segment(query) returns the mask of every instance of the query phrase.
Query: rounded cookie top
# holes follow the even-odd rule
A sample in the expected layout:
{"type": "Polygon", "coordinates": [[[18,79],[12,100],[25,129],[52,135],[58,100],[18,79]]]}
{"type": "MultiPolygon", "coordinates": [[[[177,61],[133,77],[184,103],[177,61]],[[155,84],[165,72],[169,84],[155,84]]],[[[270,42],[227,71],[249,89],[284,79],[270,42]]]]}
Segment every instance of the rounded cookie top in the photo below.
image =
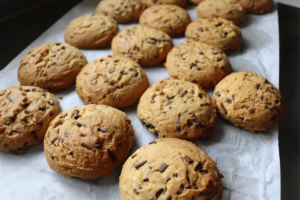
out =
{"type": "Polygon", "coordinates": [[[219,173],[216,162],[211,159],[208,154],[191,142],[173,138],[165,138],[163,139],[158,139],[139,149],[129,157],[123,166],[121,174],[119,187],[122,199],[126,200],[149,199],[193,199],[202,200],[206,199],[221,200],[223,190],[222,181],[223,175],[219,173]]]}
{"type": "Polygon", "coordinates": [[[178,46],[174,47],[169,53],[166,60],[165,66],[167,69],[170,76],[174,79],[178,79],[193,82],[206,89],[215,86],[218,82],[232,71],[230,62],[225,54],[222,50],[214,48],[210,45],[202,43],[185,43],[178,46]]]}
{"type": "Polygon", "coordinates": [[[224,18],[230,21],[232,21],[237,25],[244,21],[246,18],[246,12],[243,8],[237,1],[238,0],[205,0],[198,4],[197,9],[196,7],[196,12],[199,18],[209,18],[217,16],[220,17],[224,18]]]}
{"type": "Polygon", "coordinates": [[[63,112],[54,119],[51,123],[45,137],[44,146],[46,159],[51,169],[56,171],[61,174],[68,177],[78,177],[84,179],[91,179],[100,177],[110,173],[122,165],[128,155],[134,140],[134,131],[131,125],[131,121],[123,112],[111,107],[103,105],[89,105],[85,106],[79,106],[63,112]]]}
{"type": "Polygon", "coordinates": [[[218,111],[221,117],[236,126],[239,126],[246,130],[249,130],[253,132],[258,131],[265,131],[281,121],[286,111],[286,106],[283,98],[279,90],[265,78],[254,73],[250,72],[237,72],[229,75],[222,80],[218,84],[214,89],[213,98],[215,100],[218,111]]]}
{"type": "Polygon", "coordinates": [[[226,53],[231,53],[237,50],[241,46],[243,38],[240,30],[238,26],[237,26],[232,22],[222,18],[216,17],[211,19],[205,18],[201,18],[194,21],[188,25],[185,32],[185,36],[186,40],[190,43],[199,42],[206,43],[215,47],[215,48],[223,50],[226,53]]]}
{"type": "Polygon", "coordinates": [[[169,35],[161,31],[151,28],[143,26],[137,26],[131,27],[126,28],[122,31],[113,39],[112,44],[112,48],[113,54],[129,58],[140,64],[140,65],[150,67],[159,63],[163,61],[173,46],[173,42],[169,35]]]}
{"type": "Polygon", "coordinates": [[[68,44],[62,43],[56,42],[58,43],[49,43],[35,48],[24,56],[19,65],[18,72],[18,79],[21,85],[33,86],[37,86],[46,89],[51,92],[56,92],[61,90],[65,88],[74,83],[78,74],[84,65],[88,63],[84,55],[76,48],[68,44]]]}
{"type": "Polygon", "coordinates": [[[151,133],[155,134],[160,138],[178,138],[188,140],[196,140],[197,138],[204,139],[212,136],[215,130],[216,109],[211,99],[207,93],[197,85],[190,82],[179,80],[174,80],[164,79],[153,84],[141,97],[137,110],[137,115],[140,121],[151,133]]]}
{"type": "Polygon", "coordinates": [[[86,65],[82,70],[77,77],[76,84],[76,89],[78,94],[84,102],[86,104],[102,104],[111,106],[117,108],[121,109],[129,106],[133,104],[138,101],[143,92],[148,88],[149,84],[147,76],[143,69],[136,63],[130,59],[118,56],[110,56],[110,55],[93,61],[86,65]]]}
{"type": "Polygon", "coordinates": [[[91,14],[81,16],[72,20],[67,26],[64,33],[64,37],[66,42],[78,48],[87,49],[94,49],[102,47],[106,47],[110,46],[113,38],[118,32],[119,30],[117,22],[113,19],[102,14],[91,14]]]}
{"type": "Polygon", "coordinates": [[[167,4],[172,4],[177,5],[181,7],[185,7],[187,3],[187,0],[141,0],[143,4],[144,4],[148,7],[156,5],[167,4]]]}
{"type": "Polygon", "coordinates": [[[139,18],[143,11],[145,10],[146,6],[139,0],[131,1],[133,0],[101,0],[96,9],[96,13],[101,14],[109,15],[119,23],[128,23],[138,21],[139,18]]]}
{"type": "Polygon", "coordinates": [[[0,91],[0,150],[8,151],[12,151],[23,147],[27,148],[42,141],[50,123],[60,112],[60,106],[58,101],[54,95],[38,87],[26,86],[14,86],[0,91]]]}
{"type": "Polygon", "coordinates": [[[205,0],[188,0],[188,2],[192,4],[197,5],[203,1],[205,0]]]}
{"type": "Polygon", "coordinates": [[[186,10],[178,6],[174,5],[157,5],[155,6],[149,7],[149,8],[145,10],[141,16],[139,21],[142,26],[145,26],[157,29],[162,31],[166,33],[171,36],[178,36],[182,35],[185,30],[187,25],[191,22],[189,15],[186,10]]]}
{"type": "Polygon", "coordinates": [[[244,9],[245,9],[247,13],[258,14],[264,14],[272,9],[274,4],[273,0],[239,0],[239,2],[244,9]]]}

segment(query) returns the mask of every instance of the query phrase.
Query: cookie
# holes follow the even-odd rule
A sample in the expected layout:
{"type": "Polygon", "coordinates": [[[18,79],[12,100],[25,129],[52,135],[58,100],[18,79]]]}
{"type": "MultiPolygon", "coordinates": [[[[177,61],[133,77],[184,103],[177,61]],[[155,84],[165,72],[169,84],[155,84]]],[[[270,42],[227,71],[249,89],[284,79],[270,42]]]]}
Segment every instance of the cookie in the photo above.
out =
{"type": "Polygon", "coordinates": [[[178,46],[174,47],[169,53],[166,60],[165,66],[167,69],[170,76],[174,79],[178,79],[192,82],[196,83],[201,87],[205,89],[210,88],[214,86],[222,79],[232,71],[231,65],[226,55],[222,50],[214,48],[210,45],[202,43],[185,43],[178,46]]]}
{"type": "Polygon", "coordinates": [[[128,155],[134,140],[134,131],[131,125],[131,121],[123,112],[111,107],[103,105],[89,105],[85,106],[79,106],[63,112],[54,119],[51,123],[45,137],[44,146],[46,159],[51,169],[67,177],[78,177],[84,179],[91,179],[100,177],[110,173],[122,165],[128,155]]]}
{"type": "Polygon", "coordinates": [[[119,23],[129,23],[138,21],[139,17],[145,9],[147,7],[143,4],[142,4],[140,0],[133,0],[135,1],[129,0],[101,0],[96,9],[96,13],[100,14],[104,14],[110,16],[114,19],[119,23]]]}
{"type": "Polygon", "coordinates": [[[198,4],[197,9],[196,7],[196,12],[199,18],[209,18],[217,16],[217,17],[221,17],[233,22],[237,25],[238,25],[246,19],[246,12],[243,8],[237,1],[238,0],[205,0],[198,4]]]}
{"type": "Polygon", "coordinates": [[[119,31],[118,25],[116,21],[110,17],[106,16],[102,14],[91,14],[81,16],[72,20],[67,26],[64,33],[64,37],[66,42],[75,47],[83,49],[95,49],[100,48],[109,47],[113,38],[119,31]]]}
{"type": "Polygon", "coordinates": [[[221,117],[234,125],[253,132],[262,131],[269,129],[281,121],[286,111],[286,107],[285,102],[279,90],[265,78],[254,73],[250,72],[237,72],[229,75],[219,82],[215,88],[213,94],[213,98],[216,104],[219,113],[221,117]]]}
{"type": "Polygon", "coordinates": [[[216,162],[211,159],[208,154],[191,142],[173,138],[164,138],[152,142],[147,145],[140,148],[129,157],[123,166],[120,178],[119,189],[123,200],[157,199],[169,200],[173,199],[192,200],[192,199],[199,200],[209,199],[214,200],[221,200],[223,190],[222,181],[223,175],[219,173],[216,162]]]}
{"type": "Polygon", "coordinates": [[[188,25],[185,33],[185,37],[188,43],[200,42],[205,43],[211,45],[217,49],[220,49],[226,53],[231,53],[237,50],[241,46],[243,38],[240,30],[238,26],[237,26],[232,22],[222,18],[217,17],[209,19],[205,18],[201,18],[194,21],[188,25]]]}
{"type": "Polygon", "coordinates": [[[69,86],[74,83],[78,74],[84,65],[88,63],[84,55],[76,48],[68,44],[57,42],[59,43],[50,43],[37,47],[31,51],[26,54],[21,61],[19,65],[18,72],[18,79],[21,85],[32,86],[37,86],[46,89],[51,92],[56,92],[61,90],[69,86]]]}
{"type": "Polygon", "coordinates": [[[239,0],[239,2],[244,9],[245,9],[247,13],[258,14],[264,14],[268,12],[272,9],[274,4],[273,0],[239,0]]]}
{"type": "Polygon", "coordinates": [[[176,138],[193,141],[199,138],[202,139],[208,138],[212,136],[215,130],[216,111],[214,103],[206,92],[197,85],[186,81],[165,79],[155,83],[149,88],[146,91],[141,98],[137,110],[137,116],[141,123],[152,133],[156,135],[160,138],[176,138]]]}
{"type": "Polygon", "coordinates": [[[201,2],[205,0],[188,0],[188,2],[192,4],[197,5],[201,2]]]}
{"type": "Polygon", "coordinates": [[[143,66],[150,67],[154,65],[158,64],[163,61],[166,57],[168,53],[172,48],[173,44],[172,40],[169,35],[161,31],[151,28],[143,26],[137,26],[131,27],[126,28],[122,31],[113,39],[112,44],[112,51],[114,55],[126,57],[131,59],[143,66]]]}
{"type": "Polygon", "coordinates": [[[25,147],[26,148],[43,141],[46,132],[50,123],[60,112],[60,106],[58,101],[54,95],[38,87],[28,86],[14,86],[0,91],[0,149],[8,152],[25,147]]]}
{"type": "Polygon", "coordinates": [[[130,59],[118,56],[109,56],[111,55],[95,60],[84,66],[84,67],[77,77],[76,84],[76,89],[78,94],[81,98],[85,104],[102,104],[111,106],[120,109],[127,107],[137,102],[144,91],[148,88],[149,84],[147,76],[143,69],[136,63],[130,59]]]}
{"type": "Polygon", "coordinates": [[[141,0],[143,4],[144,4],[148,7],[156,5],[169,4],[173,4],[181,7],[185,7],[187,3],[187,0],[141,0]]]}
{"type": "Polygon", "coordinates": [[[145,10],[141,16],[139,21],[142,26],[145,26],[157,29],[166,33],[171,37],[176,36],[181,36],[184,32],[186,28],[186,27],[191,21],[189,15],[186,10],[178,6],[174,5],[157,5],[155,6],[149,7],[149,8],[145,10]]]}

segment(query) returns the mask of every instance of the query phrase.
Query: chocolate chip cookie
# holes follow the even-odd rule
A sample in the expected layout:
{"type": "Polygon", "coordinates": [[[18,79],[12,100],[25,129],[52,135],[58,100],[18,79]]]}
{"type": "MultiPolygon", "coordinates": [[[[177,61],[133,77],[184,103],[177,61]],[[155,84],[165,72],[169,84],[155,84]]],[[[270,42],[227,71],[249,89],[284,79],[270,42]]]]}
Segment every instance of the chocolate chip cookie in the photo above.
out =
{"type": "Polygon", "coordinates": [[[118,25],[116,21],[110,17],[108,17],[102,14],[95,14],[91,14],[85,15],[72,20],[67,26],[64,33],[64,37],[66,42],[78,48],[85,49],[93,49],[102,48],[110,46],[113,38],[119,31],[118,25]]]}
{"type": "Polygon", "coordinates": [[[163,61],[173,46],[173,42],[169,35],[161,31],[151,28],[143,26],[137,26],[131,27],[126,28],[122,31],[113,39],[112,44],[112,50],[114,55],[126,57],[131,59],[143,66],[150,67],[159,63],[163,61]]]}
{"type": "Polygon", "coordinates": [[[43,141],[46,132],[50,123],[60,112],[60,106],[58,101],[54,95],[38,87],[28,86],[14,86],[0,91],[0,150],[8,151],[12,151],[23,147],[27,148],[42,141],[43,141]]]}
{"type": "Polygon", "coordinates": [[[203,139],[211,137],[215,130],[216,110],[213,102],[207,93],[196,84],[190,82],[179,80],[174,80],[164,79],[153,84],[141,97],[137,110],[137,115],[140,121],[151,133],[155,134],[160,138],[176,138],[194,141],[198,138],[203,139]]]}
{"type": "Polygon", "coordinates": [[[146,6],[139,0],[101,0],[96,9],[96,13],[100,14],[104,14],[110,16],[114,19],[119,23],[129,23],[138,21],[139,18],[143,11],[145,10],[146,6]]]}
{"type": "Polygon", "coordinates": [[[269,129],[282,120],[286,110],[286,104],[279,90],[265,78],[254,73],[250,72],[237,72],[229,75],[219,82],[215,88],[213,94],[213,98],[216,104],[219,113],[221,117],[234,125],[253,132],[262,131],[269,129]]]}
{"type": "Polygon", "coordinates": [[[185,43],[178,46],[174,47],[169,53],[166,60],[165,66],[167,69],[170,76],[174,79],[178,79],[193,82],[206,89],[214,86],[222,79],[232,71],[230,63],[226,55],[222,50],[214,48],[210,45],[202,43],[185,43]]]}
{"type": "Polygon", "coordinates": [[[243,8],[237,1],[238,0],[205,0],[198,4],[197,9],[196,7],[196,12],[199,18],[209,18],[214,17],[216,16],[221,17],[233,22],[237,25],[238,25],[246,19],[246,12],[243,8]]]}
{"type": "Polygon", "coordinates": [[[215,200],[221,200],[223,190],[222,181],[223,175],[219,173],[216,162],[211,159],[208,154],[191,142],[173,138],[165,138],[163,139],[158,139],[139,149],[130,156],[125,163],[121,172],[119,188],[123,200],[152,199],[162,199],[166,200],[177,199],[188,200],[193,199],[202,200],[206,199],[215,200]]]}
{"type": "Polygon", "coordinates": [[[145,26],[157,29],[162,31],[166,33],[172,37],[173,36],[179,36],[183,34],[185,30],[187,25],[191,22],[189,15],[186,10],[178,6],[174,5],[158,5],[150,7],[149,8],[145,10],[141,16],[139,21],[142,26],[145,26]]]}
{"type": "Polygon", "coordinates": [[[237,26],[232,22],[222,18],[217,17],[209,19],[205,18],[201,18],[194,21],[188,25],[185,33],[185,37],[188,43],[200,42],[205,43],[213,46],[218,49],[220,49],[226,53],[231,53],[237,50],[241,46],[243,38],[240,30],[238,26],[237,26]]]}
{"type": "Polygon", "coordinates": [[[21,61],[19,65],[18,72],[18,78],[21,85],[32,86],[37,86],[46,89],[51,92],[56,92],[61,90],[69,86],[74,83],[78,74],[84,65],[88,63],[84,55],[76,48],[68,44],[56,42],[57,43],[50,43],[37,47],[31,51],[26,54],[21,61]]]}
{"type": "Polygon", "coordinates": [[[143,4],[144,4],[148,7],[156,5],[168,4],[172,4],[177,5],[181,7],[185,7],[187,3],[187,0],[141,0],[143,4]]]}
{"type": "Polygon", "coordinates": [[[100,177],[110,173],[122,165],[128,155],[134,140],[134,131],[131,125],[131,121],[123,112],[111,107],[103,105],[89,105],[85,106],[79,106],[63,112],[54,119],[51,123],[45,137],[44,146],[46,159],[51,169],[56,171],[61,174],[68,177],[78,177],[84,179],[91,179],[100,177]]]}
{"type": "Polygon", "coordinates": [[[81,71],[77,77],[76,85],[76,89],[78,94],[84,102],[86,104],[102,104],[111,106],[120,109],[127,107],[133,104],[138,101],[140,97],[148,87],[149,85],[148,79],[146,74],[142,68],[136,63],[130,59],[118,56],[109,56],[111,55],[95,60],[86,65],[81,71]]]}
{"type": "Polygon", "coordinates": [[[273,0],[239,0],[239,2],[244,9],[245,9],[247,13],[258,14],[264,14],[272,9],[274,4],[273,0]]]}

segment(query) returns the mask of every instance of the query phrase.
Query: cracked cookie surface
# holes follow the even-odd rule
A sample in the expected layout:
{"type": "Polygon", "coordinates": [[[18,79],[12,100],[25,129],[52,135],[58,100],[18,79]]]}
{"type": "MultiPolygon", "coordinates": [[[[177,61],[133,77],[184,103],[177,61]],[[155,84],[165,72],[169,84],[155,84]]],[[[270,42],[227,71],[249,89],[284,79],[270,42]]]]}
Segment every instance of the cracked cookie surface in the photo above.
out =
{"type": "Polygon", "coordinates": [[[140,148],[129,157],[123,166],[121,174],[119,187],[121,195],[124,200],[152,200],[150,199],[167,200],[191,199],[198,200],[220,200],[222,197],[223,188],[221,178],[223,178],[223,174],[220,174],[215,162],[206,153],[191,142],[173,138],[164,138],[152,142],[147,145],[140,148]]]}
{"type": "Polygon", "coordinates": [[[66,42],[78,48],[85,49],[95,49],[100,48],[109,47],[113,38],[119,31],[118,25],[116,21],[110,17],[102,14],[95,14],[91,13],[93,14],[84,15],[74,19],[68,24],[65,30],[64,34],[64,38],[66,42]]]}
{"type": "Polygon", "coordinates": [[[101,0],[96,9],[96,13],[100,14],[104,14],[110,16],[114,19],[119,23],[128,23],[138,21],[139,17],[145,9],[147,7],[143,4],[142,4],[140,0],[101,0]]]}
{"type": "Polygon", "coordinates": [[[50,123],[60,112],[60,106],[58,101],[54,95],[38,87],[28,86],[14,86],[0,91],[0,150],[8,151],[12,151],[23,147],[27,148],[42,141],[43,141],[45,134],[50,123]]]}
{"type": "Polygon", "coordinates": [[[202,43],[185,43],[178,46],[174,47],[169,53],[166,60],[165,66],[167,69],[170,76],[174,79],[184,80],[196,83],[201,87],[205,89],[215,86],[218,82],[232,71],[230,62],[224,52],[209,45],[202,43]]]}
{"type": "Polygon", "coordinates": [[[143,4],[144,4],[148,7],[156,5],[168,4],[172,4],[177,5],[181,7],[185,7],[187,3],[187,0],[141,0],[143,4]]]}
{"type": "Polygon", "coordinates": [[[74,83],[78,74],[84,65],[88,63],[84,55],[76,48],[68,44],[62,43],[56,42],[58,43],[50,43],[37,47],[30,51],[24,56],[19,65],[18,72],[18,79],[21,85],[32,86],[37,86],[46,89],[51,92],[56,92],[61,90],[69,86],[74,83]]]}
{"type": "Polygon", "coordinates": [[[46,159],[51,169],[56,171],[61,174],[68,177],[78,177],[84,179],[91,179],[100,177],[110,173],[122,165],[128,155],[134,140],[134,131],[131,125],[131,120],[122,112],[112,107],[101,105],[88,105],[86,106],[79,106],[63,112],[52,121],[45,136],[44,146],[46,159]]]}
{"type": "Polygon", "coordinates": [[[163,61],[173,46],[172,38],[167,34],[161,31],[151,28],[143,26],[136,26],[134,27],[130,27],[126,28],[122,31],[115,37],[112,42],[112,50],[114,55],[123,56],[131,59],[143,66],[150,67],[159,63],[163,61]]]}
{"type": "Polygon", "coordinates": [[[205,43],[213,46],[224,51],[226,54],[231,53],[237,50],[241,46],[243,38],[240,30],[238,26],[237,26],[232,22],[222,18],[217,17],[209,19],[202,18],[195,20],[188,25],[185,32],[185,37],[188,43],[200,42],[205,43]]]}
{"type": "Polygon", "coordinates": [[[196,9],[197,16],[200,18],[204,18],[219,17],[226,19],[233,22],[237,25],[238,25],[246,19],[246,12],[243,8],[237,1],[238,0],[205,0],[198,4],[197,8],[196,9]]]}
{"type": "Polygon", "coordinates": [[[197,138],[204,139],[212,136],[215,130],[216,109],[214,104],[208,94],[196,84],[190,82],[179,80],[173,80],[165,79],[155,83],[149,88],[146,91],[141,98],[137,110],[137,115],[140,121],[151,133],[155,134],[160,138],[178,138],[188,140],[196,140],[197,138]]]}
{"type": "Polygon", "coordinates": [[[234,125],[253,132],[260,131],[265,131],[281,121],[286,111],[286,104],[279,90],[265,78],[254,73],[250,72],[237,72],[229,75],[219,82],[215,88],[213,94],[213,98],[216,104],[218,112],[221,117],[234,125]]]}
{"type": "Polygon", "coordinates": [[[258,14],[264,14],[272,9],[274,4],[273,0],[240,0],[238,1],[241,5],[246,11],[247,13],[258,14]]]}
{"type": "Polygon", "coordinates": [[[77,77],[76,84],[76,89],[78,94],[84,102],[86,104],[102,104],[111,106],[120,109],[127,107],[133,104],[138,101],[143,92],[148,88],[149,84],[147,76],[143,69],[135,62],[128,58],[117,56],[110,56],[110,55],[95,60],[84,66],[84,67],[81,71],[77,77]]]}
{"type": "Polygon", "coordinates": [[[150,7],[149,8],[145,10],[141,16],[139,21],[142,26],[145,26],[157,29],[162,31],[166,33],[172,37],[175,36],[181,36],[184,32],[186,28],[186,27],[191,21],[189,15],[186,10],[178,6],[174,5],[158,5],[150,7]]]}

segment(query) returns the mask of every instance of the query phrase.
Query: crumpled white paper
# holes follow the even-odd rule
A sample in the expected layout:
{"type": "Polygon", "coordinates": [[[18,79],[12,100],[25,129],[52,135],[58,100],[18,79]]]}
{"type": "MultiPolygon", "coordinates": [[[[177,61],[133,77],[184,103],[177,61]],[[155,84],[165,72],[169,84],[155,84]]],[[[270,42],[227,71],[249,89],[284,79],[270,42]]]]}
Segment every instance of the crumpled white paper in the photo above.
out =
{"type": "MultiPolygon", "coordinates": [[[[218,117],[216,124],[216,131],[210,139],[195,141],[196,145],[206,151],[218,164],[219,171],[226,177],[222,180],[224,186],[223,199],[244,200],[280,200],[280,168],[278,142],[278,127],[276,126],[265,132],[254,133],[246,131],[227,123],[218,117]]],[[[0,199],[6,200],[13,199],[41,199],[45,200],[56,199],[62,200],[66,199],[79,200],[97,199],[106,200],[121,200],[118,187],[121,168],[106,176],[91,180],[83,180],[76,178],[67,178],[51,170],[46,162],[43,150],[43,144],[41,143],[26,150],[10,152],[0,152],[0,199]]],[[[279,82],[279,49],[278,20],[276,7],[271,12],[265,15],[248,15],[246,20],[240,26],[244,39],[242,47],[236,52],[228,55],[234,71],[252,71],[265,77],[278,88],[279,82]]],[[[63,34],[66,26],[73,19],[82,15],[94,12],[99,0],[88,0],[77,5],[23,51],[4,69],[0,73],[0,90],[19,84],[17,77],[18,64],[26,53],[36,47],[49,42],[64,42],[63,34]]],[[[147,144],[157,138],[141,125],[136,116],[137,103],[123,110],[131,118],[133,127],[135,131],[135,141],[131,153],[142,146],[147,144]]],[[[59,93],[55,93],[56,96],[63,96],[63,100],[59,100],[63,111],[76,106],[84,105],[76,93],[74,84],[59,93]]],[[[161,64],[150,68],[144,68],[151,84],[159,80],[169,77],[166,69],[161,64]]],[[[95,59],[112,53],[110,48],[95,50],[82,50],[89,62],[95,59]]],[[[194,6],[188,5],[186,8],[193,20],[197,19],[194,6]]],[[[184,37],[172,38],[175,46],[186,42],[184,37]]],[[[120,31],[129,26],[139,25],[137,24],[119,25],[120,31]]],[[[212,95],[212,88],[207,92],[212,95]]]]}

